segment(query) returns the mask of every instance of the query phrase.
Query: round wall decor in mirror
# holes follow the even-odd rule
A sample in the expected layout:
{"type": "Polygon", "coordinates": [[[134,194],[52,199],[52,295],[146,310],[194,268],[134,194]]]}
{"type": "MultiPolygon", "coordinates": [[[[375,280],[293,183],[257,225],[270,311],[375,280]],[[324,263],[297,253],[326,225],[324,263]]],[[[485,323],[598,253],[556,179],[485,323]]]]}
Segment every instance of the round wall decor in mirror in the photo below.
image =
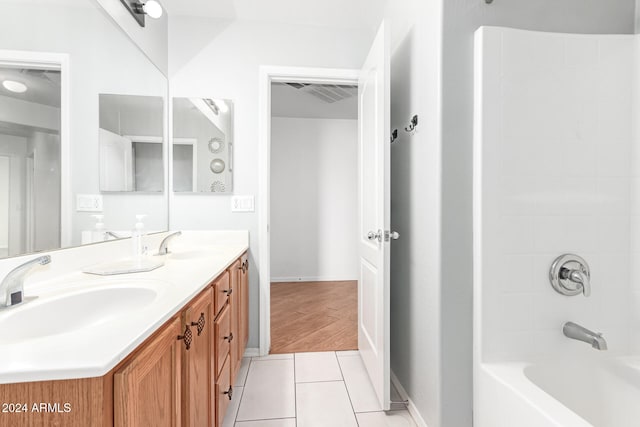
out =
{"type": "Polygon", "coordinates": [[[216,154],[220,152],[224,149],[225,145],[224,141],[218,137],[214,137],[209,140],[208,145],[210,152],[216,154]]]}
{"type": "Polygon", "coordinates": [[[225,164],[223,160],[218,158],[212,160],[210,164],[210,168],[212,172],[218,174],[222,173],[225,169],[225,164]]]}
{"type": "Polygon", "coordinates": [[[219,181],[214,181],[211,185],[211,192],[225,192],[225,185],[223,182],[219,181]]]}

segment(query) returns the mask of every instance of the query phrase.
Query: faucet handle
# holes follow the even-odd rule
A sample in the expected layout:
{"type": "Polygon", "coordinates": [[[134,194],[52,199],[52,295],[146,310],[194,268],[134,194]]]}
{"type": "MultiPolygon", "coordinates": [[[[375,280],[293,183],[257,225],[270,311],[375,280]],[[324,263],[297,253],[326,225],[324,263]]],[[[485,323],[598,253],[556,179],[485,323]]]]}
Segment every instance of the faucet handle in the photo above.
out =
{"type": "Polygon", "coordinates": [[[591,293],[590,279],[589,275],[586,271],[582,270],[571,270],[568,274],[567,279],[573,282],[581,285],[583,295],[586,297],[589,297],[591,293]]]}
{"type": "Polygon", "coordinates": [[[552,287],[559,293],[566,296],[573,296],[582,293],[585,297],[589,297],[591,293],[590,274],[590,270],[588,265],[585,260],[577,255],[571,254],[565,254],[555,259],[549,271],[549,277],[552,287]]]}

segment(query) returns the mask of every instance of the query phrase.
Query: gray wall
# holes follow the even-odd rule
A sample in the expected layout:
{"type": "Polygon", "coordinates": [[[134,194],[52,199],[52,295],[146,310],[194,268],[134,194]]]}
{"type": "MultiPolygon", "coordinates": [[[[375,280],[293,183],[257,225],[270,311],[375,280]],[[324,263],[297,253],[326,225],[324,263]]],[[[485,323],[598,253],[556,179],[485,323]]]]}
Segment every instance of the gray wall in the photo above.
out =
{"type": "Polygon", "coordinates": [[[440,97],[441,75],[441,24],[442,2],[434,0],[396,0],[389,2],[385,15],[391,31],[391,128],[399,129],[399,137],[391,148],[391,228],[400,233],[401,238],[393,242],[391,248],[391,368],[421,417],[429,427],[439,427],[441,402],[440,391],[441,376],[440,343],[440,202],[441,150],[440,123],[441,101],[440,97]],[[419,126],[413,135],[402,130],[414,114],[419,115],[419,126]]]}
{"type": "Polygon", "coordinates": [[[473,33],[481,25],[492,25],[559,32],[606,33],[633,33],[635,21],[635,0],[495,0],[490,6],[481,0],[445,0],[444,4],[443,39],[443,64],[442,207],[442,287],[441,297],[442,317],[441,333],[442,381],[441,397],[442,401],[441,426],[462,427],[471,425],[472,386],[472,152],[473,112],[473,33]]]}

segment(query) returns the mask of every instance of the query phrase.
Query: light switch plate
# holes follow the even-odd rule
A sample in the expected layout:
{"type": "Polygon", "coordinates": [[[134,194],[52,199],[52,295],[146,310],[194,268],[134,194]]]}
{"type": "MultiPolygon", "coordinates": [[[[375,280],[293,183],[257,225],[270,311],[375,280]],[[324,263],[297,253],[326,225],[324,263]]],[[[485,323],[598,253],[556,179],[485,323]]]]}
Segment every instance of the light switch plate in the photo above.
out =
{"type": "Polygon", "coordinates": [[[231,200],[231,212],[255,212],[255,197],[252,195],[243,195],[241,196],[233,196],[231,200]]]}
{"type": "Polygon", "coordinates": [[[103,212],[103,199],[102,195],[84,194],[77,194],[76,199],[76,212],[103,212]]]}

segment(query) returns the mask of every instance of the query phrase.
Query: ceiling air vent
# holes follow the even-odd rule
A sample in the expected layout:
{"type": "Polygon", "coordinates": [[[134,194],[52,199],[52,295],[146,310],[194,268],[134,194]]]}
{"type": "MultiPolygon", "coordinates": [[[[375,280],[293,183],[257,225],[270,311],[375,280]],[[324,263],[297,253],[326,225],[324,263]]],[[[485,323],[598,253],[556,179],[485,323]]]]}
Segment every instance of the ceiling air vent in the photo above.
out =
{"type": "Polygon", "coordinates": [[[319,84],[291,83],[285,83],[285,84],[302,91],[310,95],[327,103],[334,103],[346,99],[354,97],[357,95],[357,86],[353,85],[341,85],[319,84]]]}

